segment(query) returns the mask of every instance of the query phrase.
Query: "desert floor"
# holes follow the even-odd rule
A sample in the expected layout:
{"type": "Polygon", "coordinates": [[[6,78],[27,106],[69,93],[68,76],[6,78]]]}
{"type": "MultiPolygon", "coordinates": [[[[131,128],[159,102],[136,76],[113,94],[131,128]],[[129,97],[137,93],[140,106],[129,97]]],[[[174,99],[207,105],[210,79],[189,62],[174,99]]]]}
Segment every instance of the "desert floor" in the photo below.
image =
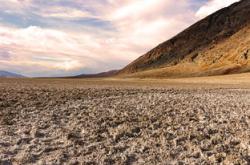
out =
{"type": "Polygon", "coordinates": [[[0,79],[0,164],[84,164],[88,165],[101,164],[217,164],[250,164],[250,74],[242,74],[240,75],[196,78],[147,80],[129,79],[47,79],[0,79]]]}

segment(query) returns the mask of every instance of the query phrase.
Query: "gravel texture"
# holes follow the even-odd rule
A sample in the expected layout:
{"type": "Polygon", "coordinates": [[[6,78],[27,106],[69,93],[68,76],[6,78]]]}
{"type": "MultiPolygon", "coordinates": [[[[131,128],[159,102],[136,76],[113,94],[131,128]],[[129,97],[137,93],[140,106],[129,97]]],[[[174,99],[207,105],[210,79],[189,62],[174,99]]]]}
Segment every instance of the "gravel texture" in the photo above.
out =
{"type": "Polygon", "coordinates": [[[96,87],[92,86],[65,88],[34,86],[6,85],[0,85],[0,164],[70,164],[74,165],[81,164],[89,165],[102,164],[177,164],[250,164],[250,90],[244,89],[189,89],[142,87],[119,87],[111,86],[96,87]]]}

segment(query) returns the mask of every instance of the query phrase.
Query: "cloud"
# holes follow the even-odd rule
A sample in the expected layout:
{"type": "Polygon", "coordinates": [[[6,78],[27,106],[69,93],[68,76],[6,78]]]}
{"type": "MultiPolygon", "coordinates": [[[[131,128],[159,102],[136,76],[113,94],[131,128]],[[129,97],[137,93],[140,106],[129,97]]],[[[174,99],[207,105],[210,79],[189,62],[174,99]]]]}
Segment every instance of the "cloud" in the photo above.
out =
{"type": "Polygon", "coordinates": [[[83,11],[81,10],[68,7],[60,7],[56,6],[56,7],[43,8],[39,11],[36,14],[40,15],[44,17],[51,18],[71,19],[75,19],[88,18],[95,18],[92,14],[86,11],[83,11]]]}
{"type": "Polygon", "coordinates": [[[100,0],[70,1],[65,0],[57,1],[47,1],[17,0],[5,1],[1,0],[2,4],[0,8],[7,12],[4,13],[11,14],[22,19],[22,26],[9,19],[11,17],[4,17],[5,24],[0,25],[0,46],[8,52],[11,58],[7,60],[0,60],[2,66],[15,68],[18,70],[22,67],[25,74],[34,76],[39,75],[45,76],[71,72],[73,74],[80,71],[89,71],[96,72],[120,68],[144,53],[158,44],[174,35],[195,21],[194,17],[194,13],[191,9],[187,0],[183,0],[176,2],[165,0],[152,1],[116,0],[98,1],[100,0]],[[23,27],[23,22],[28,25],[23,27]],[[23,68],[34,68],[28,70],[23,68]]]}
{"type": "Polygon", "coordinates": [[[175,35],[179,32],[184,29],[192,23],[196,21],[194,17],[194,13],[191,9],[187,0],[183,0],[176,2],[169,0],[159,0],[155,1],[149,0],[145,1],[119,0],[116,1],[110,0],[106,7],[102,7],[98,10],[103,19],[110,21],[113,25],[117,31],[115,38],[117,42],[122,43],[128,50],[128,44],[130,48],[135,47],[144,47],[137,55],[134,59],[151,48],[175,35]]]}
{"type": "Polygon", "coordinates": [[[23,12],[23,8],[24,9],[32,5],[32,0],[0,0],[0,4],[1,4],[0,8],[5,11],[8,12],[23,12]]]}
{"type": "Polygon", "coordinates": [[[226,7],[236,2],[241,1],[239,0],[211,0],[209,1],[196,12],[196,16],[199,18],[203,18],[222,8],[225,7],[226,7]]]}
{"type": "Polygon", "coordinates": [[[0,60],[5,61],[10,59],[11,58],[10,53],[9,51],[2,48],[2,50],[0,47],[0,60]]]}
{"type": "MultiPolygon", "coordinates": [[[[121,49],[120,45],[114,46],[112,49],[110,44],[113,40],[109,40],[104,36],[98,35],[99,37],[94,36],[97,34],[86,33],[82,32],[82,33],[67,32],[53,29],[49,29],[33,26],[25,28],[15,28],[0,26],[0,44],[2,48],[7,51],[1,53],[3,54],[11,50],[8,55],[12,57],[8,61],[1,59],[2,65],[10,65],[18,67],[30,65],[34,67],[32,76],[37,74],[38,76],[40,71],[38,68],[42,67],[46,70],[51,70],[51,75],[54,75],[54,73],[70,71],[73,73],[85,68],[99,71],[103,69],[107,69],[111,66],[105,66],[108,62],[115,60],[120,62],[124,61],[128,62],[124,56],[118,56],[121,49]]],[[[126,53],[127,55],[134,54],[128,50],[126,53]]]]}

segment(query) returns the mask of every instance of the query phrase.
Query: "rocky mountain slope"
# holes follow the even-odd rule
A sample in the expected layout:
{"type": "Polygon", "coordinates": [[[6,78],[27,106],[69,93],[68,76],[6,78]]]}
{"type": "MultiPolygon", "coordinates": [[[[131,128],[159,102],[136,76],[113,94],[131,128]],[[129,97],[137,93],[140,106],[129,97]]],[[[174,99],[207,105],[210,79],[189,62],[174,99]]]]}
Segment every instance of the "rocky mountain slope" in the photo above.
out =
{"type": "Polygon", "coordinates": [[[1,77],[4,78],[21,78],[25,76],[18,74],[5,71],[0,71],[0,79],[1,77]]]}
{"type": "Polygon", "coordinates": [[[243,0],[226,8],[222,9],[198,22],[171,39],[159,45],[127,66],[119,72],[118,76],[131,77],[171,77],[194,76],[216,75],[234,73],[245,72],[250,70],[249,55],[250,57],[250,0],[243,0]]]}

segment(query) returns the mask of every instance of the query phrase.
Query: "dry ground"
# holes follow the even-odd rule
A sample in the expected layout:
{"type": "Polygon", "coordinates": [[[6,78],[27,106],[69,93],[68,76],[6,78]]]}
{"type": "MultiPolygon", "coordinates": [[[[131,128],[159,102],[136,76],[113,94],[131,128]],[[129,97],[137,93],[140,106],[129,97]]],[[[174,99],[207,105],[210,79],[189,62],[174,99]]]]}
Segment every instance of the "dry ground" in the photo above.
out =
{"type": "Polygon", "coordinates": [[[249,74],[226,76],[182,79],[158,80],[141,80],[89,79],[85,80],[71,79],[0,79],[0,164],[136,164],[246,164],[250,164],[250,85],[249,74]]]}

